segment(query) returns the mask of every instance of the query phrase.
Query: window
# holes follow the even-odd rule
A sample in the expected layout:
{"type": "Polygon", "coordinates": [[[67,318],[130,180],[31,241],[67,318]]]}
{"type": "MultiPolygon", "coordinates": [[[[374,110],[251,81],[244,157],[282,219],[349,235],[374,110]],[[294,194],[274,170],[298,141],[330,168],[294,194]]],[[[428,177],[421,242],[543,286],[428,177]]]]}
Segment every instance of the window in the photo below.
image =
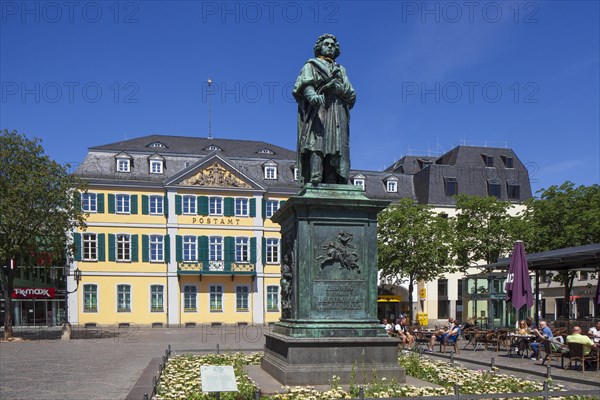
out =
{"type": "Polygon", "coordinates": [[[453,177],[446,177],[448,178],[444,178],[444,187],[445,195],[448,196],[453,196],[458,194],[458,186],[457,179],[453,177]]]}
{"type": "Polygon", "coordinates": [[[81,201],[82,209],[85,212],[97,212],[97,195],[94,193],[82,193],[81,197],[81,201]]]}
{"type": "Polygon", "coordinates": [[[151,285],[150,293],[151,297],[151,312],[160,312],[164,311],[163,306],[163,292],[164,290],[162,285],[151,285]]]}
{"type": "Polygon", "coordinates": [[[512,183],[507,183],[507,193],[508,199],[513,200],[519,200],[520,198],[520,185],[512,183]]]}
{"type": "Polygon", "coordinates": [[[279,286],[267,286],[267,311],[273,312],[274,311],[279,311],[279,305],[278,307],[279,299],[279,286]]]}
{"type": "Polygon", "coordinates": [[[397,192],[397,181],[391,180],[392,181],[387,181],[386,190],[388,192],[394,193],[397,192]]]}
{"type": "Polygon", "coordinates": [[[131,240],[130,235],[126,234],[117,234],[117,250],[116,261],[131,261],[131,240]]]}
{"type": "Polygon", "coordinates": [[[184,288],[184,312],[197,311],[197,290],[196,286],[185,285],[184,288]]]}
{"type": "Polygon", "coordinates": [[[300,180],[299,179],[299,169],[296,167],[294,167],[293,170],[293,179],[296,181],[300,180]]]}
{"type": "Polygon", "coordinates": [[[448,280],[446,279],[439,279],[437,283],[438,289],[438,298],[447,298],[448,294],[448,280]]]}
{"type": "Polygon", "coordinates": [[[223,261],[223,238],[214,236],[209,238],[209,261],[223,261]]]}
{"type": "Polygon", "coordinates": [[[271,216],[275,214],[279,207],[279,201],[275,200],[267,200],[265,204],[266,210],[265,212],[266,218],[270,218],[271,216]]]}
{"type": "Polygon", "coordinates": [[[248,216],[249,214],[249,210],[248,206],[249,202],[247,198],[236,198],[235,201],[235,216],[248,216]]]}
{"type": "Polygon", "coordinates": [[[235,262],[240,262],[242,263],[249,262],[249,239],[245,237],[239,237],[235,239],[235,262]]]}
{"type": "Polygon", "coordinates": [[[262,154],[273,154],[275,153],[271,150],[267,148],[264,148],[257,153],[262,154]]]}
{"type": "Polygon", "coordinates": [[[489,196],[493,196],[497,198],[501,198],[501,188],[500,183],[499,181],[491,180],[493,181],[488,181],[487,186],[488,184],[488,194],[489,196]]]}
{"type": "Polygon", "coordinates": [[[163,161],[161,160],[150,160],[150,173],[155,174],[162,174],[163,172],[163,161]]]}
{"type": "Polygon", "coordinates": [[[277,167],[275,166],[265,166],[264,169],[264,179],[277,179],[277,167]]]}
{"type": "Polygon", "coordinates": [[[513,163],[513,157],[505,156],[501,156],[502,159],[504,163],[506,168],[514,168],[513,163]]]}
{"type": "Polygon", "coordinates": [[[149,243],[150,259],[151,262],[164,262],[164,254],[163,235],[151,235],[149,243]]]}
{"type": "Polygon", "coordinates": [[[209,200],[209,215],[223,215],[223,198],[219,197],[210,197],[209,200]]]}
{"type": "Polygon", "coordinates": [[[117,172],[130,172],[130,159],[120,158],[116,161],[117,163],[117,172]]]}
{"type": "Polygon", "coordinates": [[[266,262],[269,263],[279,263],[279,239],[275,238],[267,238],[266,241],[266,262]]]}
{"type": "Polygon", "coordinates": [[[92,233],[84,233],[82,237],[83,237],[83,241],[82,256],[83,260],[90,261],[97,261],[97,235],[92,233]]]}
{"type": "Polygon", "coordinates": [[[219,312],[223,311],[223,287],[220,285],[210,285],[210,312],[219,312]]]}
{"type": "Polygon", "coordinates": [[[196,213],[196,196],[186,195],[182,197],[183,213],[184,214],[191,214],[195,215],[196,213]]]}
{"type": "Polygon", "coordinates": [[[148,147],[155,148],[161,148],[165,147],[162,143],[158,142],[153,142],[155,143],[151,143],[148,147]]]}
{"type": "Polygon", "coordinates": [[[197,236],[183,236],[183,262],[190,261],[197,261],[197,236]]]}
{"type": "Polygon", "coordinates": [[[579,271],[579,280],[584,281],[584,280],[588,280],[588,276],[589,278],[588,272],[584,271],[579,271]]]}
{"type": "Polygon", "coordinates": [[[364,191],[365,187],[365,180],[361,178],[359,179],[354,179],[353,182],[354,185],[357,186],[361,187],[364,191]]]}
{"type": "Polygon", "coordinates": [[[131,312],[131,285],[117,285],[117,312],[131,312]]]}
{"type": "Polygon", "coordinates": [[[482,157],[484,161],[486,167],[494,167],[494,158],[493,156],[485,155],[483,153],[482,157]]]}
{"type": "Polygon", "coordinates": [[[83,284],[83,290],[84,312],[98,312],[97,305],[97,285],[93,284],[83,284]]]}
{"type": "Polygon", "coordinates": [[[163,196],[149,196],[149,210],[150,214],[157,215],[162,215],[164,214],[163,207],[163,196]]]}
{"type": "Polygon", "coordinates": [[[247,286],[237,286],[236,289],[236,311],[248,311],[249,309],[249,287],[247,286]]]}
{"type": "Polygon", "coordinates": [[[118,213],[125,214],[129,214],[131,211],[131,202],[130,195],[122,194],[118,194],[115,196],[116,204],[116,212],[118,213]]]}
{"type": "Polygon", "coordinates": [[[205,150],[210,151],[221,151],[223,150],[219,147],[215,145],[210,145],[206,147],[205,150]]]}

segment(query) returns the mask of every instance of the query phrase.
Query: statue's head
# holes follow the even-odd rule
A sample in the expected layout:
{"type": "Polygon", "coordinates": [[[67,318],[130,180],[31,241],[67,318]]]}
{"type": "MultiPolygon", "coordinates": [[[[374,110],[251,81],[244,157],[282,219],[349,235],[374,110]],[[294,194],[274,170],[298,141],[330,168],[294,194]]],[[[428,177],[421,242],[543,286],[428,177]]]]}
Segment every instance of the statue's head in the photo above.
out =
{"type": "Polygon", "coordinates": [[[318,38],[316,43],[314,47],[314,53],[316,58],[321,55],[329,58],[336,59],[340,55],[340,51],[339,44],[336,38],[333,34],[323,34],[318,38]]]}

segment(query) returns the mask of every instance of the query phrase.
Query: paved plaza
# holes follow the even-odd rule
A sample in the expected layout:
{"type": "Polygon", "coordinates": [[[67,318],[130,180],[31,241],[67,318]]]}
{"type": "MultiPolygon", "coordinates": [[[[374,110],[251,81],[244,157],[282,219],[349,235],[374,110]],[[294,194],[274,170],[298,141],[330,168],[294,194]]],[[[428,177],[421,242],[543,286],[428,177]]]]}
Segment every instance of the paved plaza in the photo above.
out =
{"type": "MultiPolygon", "coordinates": [[[[137,328],[119,329],[118,327],[75,331],[76,340],[60,341],[60,331],[44,330],[20,332],[27,340],[0,343],[0,399],[104,399],[111,400],[133,398],[151,390],[151,375],[145,374],[148,378],[146,390],[138,380],[149,366],[155,365],[170,344],[173,354],[194,352],[201,353],[221,351],[261,351],[264,345],[264,335],[270,328],[266,326],[226,326],[221,327],[199,326],[193,328],[137,328]]],[[[506,356],[503,352],[462,350],[455,358],[469,368],[478,369],[489,368],[493,356],[495,364],[502,372],[534,380],[543,380],[547,369],[535,361],[506,356]]],[[[564,371],[555,364],[551,370],[552,377],[569,388],[578,389],[597,389],[600,397],[600,372],[564,371]]],[[[433,354],[434,358],[449,358],[449,354],[433,354]]]]}

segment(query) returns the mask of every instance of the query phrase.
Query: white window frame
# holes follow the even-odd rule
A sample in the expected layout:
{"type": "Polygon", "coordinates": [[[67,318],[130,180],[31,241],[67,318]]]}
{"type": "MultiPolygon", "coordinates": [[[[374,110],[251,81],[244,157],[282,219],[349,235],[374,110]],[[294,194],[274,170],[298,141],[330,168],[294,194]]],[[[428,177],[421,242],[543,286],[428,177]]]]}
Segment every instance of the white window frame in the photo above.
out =
{"type": "Polygon", "coordinates": [[[118,313],[132,312],[132,306],[131,302],[132,296],[132,286],[129,284],[117,284],[116,287],[117,294],[116,299],[116,307],[118,313]],[[121,293],[119,289],[122,288],[120,287],[129,289],[121,293]],[[128,306],[125,308],[121,307],[122,304],[128,306]],[[122,294],[124,297],[123,299],[121,298],[122,294]]]}
{"type": "Polygon", "coordinates": [[[82,193],[81,196],[81,203],[82,211],[88,213],[96,213],[97,211],[97,194],[95,193],[82,193]]]}
{"type": "Polygon", "coordinates": [[[115,210],[117,214],[131,214],[131,196],[128,194],[116,194],[115,197],[115,210]]]}
{"type": "Polygon", "coordinates": [[[150,288],[150,312],[155,313],[165,312],[164,311],[164,294],[165,292],[164,285],[160,284],[151,284],[149,290],[150,288]],[[160,308],[156,307],[157,308],[153,307],[153,303],[156,296],[157,301],[157,305],[160,298],[160,308]],[[160,290],[156,292],[152,290],[155,288],[160,288],[160,290]]]}
{"type": "Polygon", "coordinates": [[[362,188],[362,190],[365,190],[365,179],[361,178],[358,178],[353,180],[353,184],[362,188]]]}
{"type": "Polygon", "coordinates": [[[196,215],[197,213],[197,197],[193,195],[183,195],[182,198],[182,211],[184,215],[196,215]]]}
{"type": "Polygon", "coordinates": [[[198,308],[197,307],[198,302],[197,299],[198,293],[198,289],[196,285],[184,285],[182,292],[183,297],[182,306],[184,312],[197,312],[198,308]],[[189,304],[185,304],[188,300],[189,304]],[[191,307],[186,307],[188,305],[191,307]]]}
{"type": "Polygon", "coordinates": [[[270,180],[274,180],[277,179],[277,166],[273,166],[269,165],[264,167],[264,179],[270,180]]]}
{"type": "Polygon", "coordinates": [[[94,283],[88,283],[83,285],[82,294],[82,298],[83,312],[86,313],[97,313],[98,311],[98,285],[94,283]],[[95,307],[93,308],[86,308],[86,299],[88,292],[86,292],[86,287],[92,288],[94,289],[92,294],[95,295],[95,307]]]}
{"type": "Polygon", "coordinates": [[[277,212],[279,208],[280,202],[277,200],[266,200],[265,205],[266,210],[265,211],[266,218],[269,218],[277,212]]]}
{"type": "Polygon", "coordinates": [[[299,179],[299,169],[298,167],[294,167],[293,170],[293,179],[294,181],[298,181],[299,179]]]}
{"type": "Polygon", "coordinates": [[[279,255],[279,251],[280,241],[278,238],[266,238],[265,242],[266,248],[265,254],[266,258],[266,264],[278,264],[280,259],[279,255]]]}
{"type": "Polygon", "coordinates": [[[118,262],[131,262],[131,255],[132,251],[131,244],[131,235],[127,234],[120,233],[116,235],[116,239],[115,260],[118,262]]]}
{"type": "Polygon", "coordinates": [[[209,261],[223,261],[223,236],[209,236],[209,261]]]}
{"type": "Polygon", "coordinates": [[[164,215],[164,206],[163,202],[164,202],[163,196],[157,195],[151,195],[148,199],[149,214],[154,215],[164,215]]]}
{"type": "Polygon", "coordinates": [[[236,285],[236,312],[249,312],[250,308],[250,286],[246,285],[236,285]],[[246,307],[244,307],[244,302],[246,307]]]}
{"type": "Polygon", "coordinates": [[[223,300],[223,285],[214,284],[216,285],[209,285],[209,312],[223,312],[224,307],[223,300]],[[213,299],[219,307],[213,307],[213,299]]]}
{"type": "Polygon", "coordinates": [[[235,237],[235,263],[250,263],[250,241],[248,237],[235,237]]]}
{"type": "Polygon", "coordinates": [[[163,161],[161,160],[150,160],[149,171],[152,174],[162,174],[163,172],[163,161]]]}
{"type": "Polygon", "coordinates": [[[222,216],[223,214],[223,198],[218,196],[210,196],[209,199],[209,215],[214,216],[222,216]]]}
{"type": "Polygon", "coordinates": [[[95,233],[82,233],[82,246],[81,253],[83,261],[98,261],[98,235],[95,233]]]}
{"type": "Polygon", "coordinates": [[[397,181],[393,180],[390,180],[386,182],[386,191],[390,193],[397,193],[398,189],[397,181]]]}
{"type": "Polygon", "coordinates": [[[267,312],[279,312],[280,307],[279,304],[279,286],[273,285],[269,285],[267,286],[266,295],[266,304],[267,312]],[[274,303],[275,307],[276,308],[270,307],[269,308],[269,304],[273,305],[274,303]]]}
{"type": "Polygon", "coordinates": [[[120,172],[129,173],[131,169],[131,160],[127,158],[117,158],[116,161],[116,168],[117,172],[120,172]]]}
{"type": "Polygon", "coordinates": [[[235,198],[234,206],[235,216],[245,217],[249,216],[249,199],[247,198],[235,198]]]}
{"type": "Polygon", "coordinates": [[[160,263],[164,262],[164,235],[149,235],[148,241],[148,245],[149,257],[150,262],[160,262],[160,263]]]}
{"type": "Polygon", "coordinates": [[[198,259],[198,241],[197,236],[191,235],[184,235],[182,241],[182,257],[184,262],[196,262],[198,259]],[[186,258],[186,254],[188,255],[186,258]]]}

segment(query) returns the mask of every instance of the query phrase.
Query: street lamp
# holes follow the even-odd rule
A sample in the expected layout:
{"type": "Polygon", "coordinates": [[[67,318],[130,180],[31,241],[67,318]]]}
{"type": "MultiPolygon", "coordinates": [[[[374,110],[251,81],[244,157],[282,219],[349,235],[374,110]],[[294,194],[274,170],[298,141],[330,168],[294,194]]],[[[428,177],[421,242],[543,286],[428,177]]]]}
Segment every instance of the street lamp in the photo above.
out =
{"type": "Polygon", "coordinates": [[[69,322],[68,309],[68,295],[74,293],[78,290],[80,279],[81,281],[81,271],[77,268],[74,270],[72,275],[70,275],[70,266],[68,263],[63,266],[63,274],[65,281],[65,321],[62,330],[62,340],[70,340],[71,336],[71,326],[69,322]],[[76,288],[72,291],[68,290],[68,276],[73,276],[76,282],[76,288]]]}

